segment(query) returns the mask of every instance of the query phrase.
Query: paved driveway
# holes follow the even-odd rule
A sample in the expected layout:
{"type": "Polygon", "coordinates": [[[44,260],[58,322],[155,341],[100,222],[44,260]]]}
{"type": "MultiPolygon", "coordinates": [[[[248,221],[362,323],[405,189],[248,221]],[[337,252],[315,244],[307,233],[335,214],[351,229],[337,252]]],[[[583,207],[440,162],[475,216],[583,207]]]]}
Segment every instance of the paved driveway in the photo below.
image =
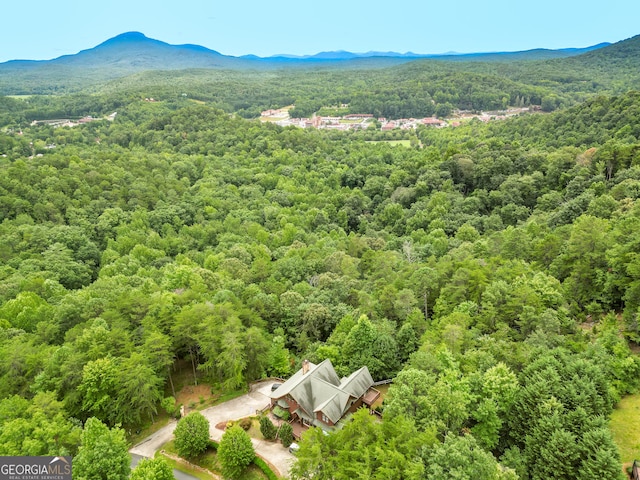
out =
{"type": "MultiPolygon", "coordinates": [[[[252,391],[240,397],[200,411],[210,421],[210,437],[219,442],[224,432],[215,428],[216,424],[231,420],[236,420],[248,416],[255,415],[257,410],[260,410],[269,404],[269,396],[273,381],[267,381],[252,385],[252,391]]],[[[288,477],[290,465],[294,458],[281,444],[256,439],[252,439],[256,453],[272,464],[278,471],[281,476],[288,477]]],[[[152,458],[157,450],[164,444],[173,439],[173,432],[177,423],[173,421],[130,449],[130,453],[152,458]]]]}

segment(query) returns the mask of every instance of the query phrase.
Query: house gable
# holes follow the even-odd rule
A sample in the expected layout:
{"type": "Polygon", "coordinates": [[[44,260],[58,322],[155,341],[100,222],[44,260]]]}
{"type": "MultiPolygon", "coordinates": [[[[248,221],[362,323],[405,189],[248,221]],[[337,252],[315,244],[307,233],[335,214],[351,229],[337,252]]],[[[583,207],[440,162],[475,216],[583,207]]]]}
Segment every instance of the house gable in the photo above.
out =
{"type": "Polygon", "coordinates": [[[348,409],[350,396],[347,392],[339,391],[337,393],[315,408],[314,413],[320,413],[324,415],[334,424],[338,422],[342,417],[347,409],[348,409]]]}
{"type": "Polygon", "coordinates": [[[337,387],[319,378],[310,378],[309,380],[301,383],[289,393],[305,411],[308,415],[313,415],[319,405],[323,404],[337,394],[342,393],[337,387]]]}
{"type": "Polygon", "coordinates": [[[343,379],[340,384],[340,389],[347,392],[353,397],[358,398],[365,394],[369,388],[373,385],[374,382],[366,366],[350,374],[352,375],[343,379]]]}
{"type": "Polygon", "coordinates": [[[330,384],[337,386],[341,383],[329,359],[327,359],[319,364],[307,363],[308,371],[304,374],[304,369],[300,369],[291,377],[270,394],[270,398],[275,399],[281,398],[288,394],[293,390],[300,386],[300,384],[308,382],[312,378],[322,380],[330,384]]]}

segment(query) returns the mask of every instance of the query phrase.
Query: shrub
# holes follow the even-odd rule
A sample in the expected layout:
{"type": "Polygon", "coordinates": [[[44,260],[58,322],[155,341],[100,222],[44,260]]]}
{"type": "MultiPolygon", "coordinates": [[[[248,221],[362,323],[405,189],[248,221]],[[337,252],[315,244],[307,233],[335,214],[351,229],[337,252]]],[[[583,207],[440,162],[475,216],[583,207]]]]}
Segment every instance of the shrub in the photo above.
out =
{"type": "Polygon", "coordinates": [[[175,437],[175,445],[179,455],[186,458],[192,458],[202,453],[207,449],[209,442],[209,422],[200,412],[193,412],[180,420],[177,425],[174,433],[175,437]]]}
{"type": "Polygon", "coordinates": [[[176,415],[176,409],[179,414],[179,408],[176,406],[174,397],[167,397],[162,400],[161,401],[161,406],[167,413],[170,417],[175,417],[176,415]]]}
{"type": "Polygon", "coordinates": [[[289,447],[293,441],[293,430],[290,424],[284,423],[280,428],[279,433],[279,437],[284,447],[289,447]]]}
{"type": "Polygon", "coordinates": [[[275,440],[277,433],[277,429],[271,420],[266,416],[262,416],[260,419],[260,430],[265,439],[270,440],[275,440]]]}
{"type": "Polygon", "coordinates": [[[264,473],[268,480],[278,480],[277,476],[265,461],[258,457],[257,456],[254,460],[254,464],[264,473]]]}
{"type": "Polygon", "coordinates": [[[285,410],[278,406],[275,406],[273,410],[274,415],[286,421],[290,419],[290,413],[286,410],[285,410]]]}
{"type": "Polygon", "coordinates": [[[252,420],[250,417],[246,417],[239,420],[238,424],[243,430],[247,431],[251,428],[252,424],[252,420]]]}

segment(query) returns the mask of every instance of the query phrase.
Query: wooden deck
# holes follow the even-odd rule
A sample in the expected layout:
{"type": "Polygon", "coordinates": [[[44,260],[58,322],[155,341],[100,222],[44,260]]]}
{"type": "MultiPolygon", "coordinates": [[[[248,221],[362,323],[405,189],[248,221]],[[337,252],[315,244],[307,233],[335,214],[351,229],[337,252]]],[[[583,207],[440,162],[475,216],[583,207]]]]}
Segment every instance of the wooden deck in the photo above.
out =
{"type": "Polygon", "coordinates": [[[304,431],[308,430],[308,427],[294,421],[295,422],[291,422],[292,429],[293,431],[293,435],[296,440],[300,440],[301,436],[304,431]]]}
{"type": "Polygon", "coordinates": [[[373,405],[374,402],[380,397],[381,393],[381,392],[374,388],[370,388],[365,394],[363,398],[363,403],[369,406],[373,405]]]}

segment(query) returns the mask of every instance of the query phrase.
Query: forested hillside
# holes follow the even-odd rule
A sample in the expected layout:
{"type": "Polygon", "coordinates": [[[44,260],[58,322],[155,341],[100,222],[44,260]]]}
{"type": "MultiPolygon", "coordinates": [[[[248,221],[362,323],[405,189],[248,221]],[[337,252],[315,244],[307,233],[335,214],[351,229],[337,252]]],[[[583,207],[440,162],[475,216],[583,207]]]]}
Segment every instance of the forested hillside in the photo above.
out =
{"type": "Polygon", "coordinates": [[[92,48],[44,61],[16,60],[0,63],[0,95],[49,94],[67,94],[100,87],[110,80],[124,78],[142,72],[160,71],[162,75],[170,71],[179,71],[177,78],[182,79],[186,69],[201,69],[214,74],[221,69],[225,74],[238,73],[278,71],[281,76],[285,70],[290,74],[292,69],[307,71],[317,69],[329,70],[354,69],[361,71],[396,66],[420,58],[435,58],[449,62],[466,61],[509,62],[517,60],[538,60],[571,57],[610,45],[603,43],[585,48],[569,48],[556,50],[538,49],[516,52],[488,53],[477,53],[458,55],[425,55],[409,53],[403,54],[392,52],[369,52],[361,54],[342,51],[328,52],[302,56],[290,55],[263,57],[248,55],[237,57],[224,55],[199,45],[173,45],[147,37],[139,32],[126,32],[109,39],[92,48]]]}
{"type": "Polygon", "coordinates": [[[97,88],[97,92],[116,92],[124,89],[143,92],[153,92],[156,97],[173,98],[178,94],[186,93],[193,98],[216,103],[221,108],[249,118],[258,116],[261,110],[293,104],[292,116],[308,117],[323,107],[348,104],[348,113],[365,113],[392,118],[433,116],[448,116],[452,109],[494,110],[512,106],[538,105],[546,112],[573,105],[599,94],[620,94],[640,87],[640,74],[636,67],[640,52],[640,35],[630,39],[567,59],[534,60],[514,58],[507,62],[499,55],[492,57],[480,56],[476,62],[467,57],[444,57],[440,59],[421,59],[400,66],[386,67],[362,62],[331,65],[324,68],[244,72],[212,70],[192,70],[188,72],[147,72],[116,80],[97,88]]]}
{"type": "MultiPolygon", "coordinates": [[[[617,95],[640,87],[640,73],[636,67],[640,53],[640,35],[611,45],[568,58],[539,59],[534,55],[501,54],[473,56],[448,56],[410,61],[406,58],[363,58],[344,61],[292,64],[276,63],[267,68],[261,63],[253,64],[244,59],[231,60],[214,52],[184,46],[169,55],[166,44],[159,45],[148,39],[150,50],[126,50],[126,42],[116,39],[55,64],[13,66],[5,63],[0,70],[0,95],[55,95],[72,93],[78,97],[56,97],[67,106],[81,104],[88,93],[107,95],[108,102],[117,103],[132,95],[168,100],[175,100],[184,96],[213,104],[219,108],[249,118],[257,118],[262,110],[293,105],[292,116],[309,117],[322,108],[332,108],[348,104],[346,113],[369,114],[395,119],[436,115],[446,117],[455,109],[480,111],[504,109],[509,106],[538,106],[547,112],[581,103],[597,94],[617,95]],[[195,62],[190,70],[178,70],[191,60],[195,62]],[[157,64],[163,51],[165,56],[163,71],[157,64]],[[208,57],[204,63],[193,58],[208,57]]],[[[32,97],[35,104],[24,113],[30,120],[45,115],[44,107],[55,111],[54,105],[42,105],[42,98],[32,97]]]]}
{"type": "MultiPolygon", "coordinates": [[[[621,479],[620,460],[606,421],[621,396],[638,390],[640,361],[629,349],[639,343],[640,273],[638,235],[640,224],[640,92],[594,98],[562,111],[485,124],[475,120],[452,129],[420,129],[407,135],[413,147],[391,146],[382,133],[305,130],[250,121],[179,94],[153,104],[130,92],[113,95],[0,100],[0,367],[0,455],[76,454],[83,423],[90,417],[133,431],[151,422],[169,395],[176,362],[188,361],[195,379],[226,391],[241,389],[253,379],[293,374],[304,358],[316,363],[328,357],[342,376],[366,364],[375,380],[396,378],[383,405],[382,421],[359,412],[342,431],[328,436],[313,430],[302,442],[292,477],[320,479],[380,478],[621,479]],[[117,109],[117,117],[70,128],[28,124],[36,116],[104,114],[117,109]]],[[[362,93],[351,102],[386,101],[384,95],[362,93]]],[[[479,72],[469,85],[493,81],[479,72]]],[[[509,91],[511,79],[494,88],[509,91]]],[[[415,105],[433,105],[420,96],[415,105]]]]}

